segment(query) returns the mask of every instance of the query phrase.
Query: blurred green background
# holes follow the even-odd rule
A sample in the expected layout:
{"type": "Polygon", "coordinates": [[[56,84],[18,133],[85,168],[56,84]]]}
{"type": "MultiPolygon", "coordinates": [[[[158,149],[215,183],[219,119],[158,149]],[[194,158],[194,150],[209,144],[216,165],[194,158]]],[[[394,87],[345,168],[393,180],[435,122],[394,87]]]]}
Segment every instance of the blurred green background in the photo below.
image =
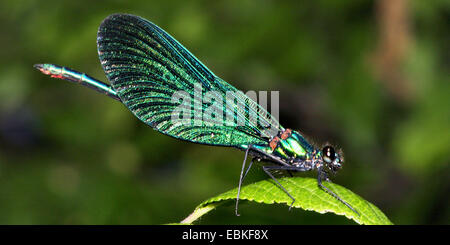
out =
{"type": "MultiPolygon", "coordinates": [[[[247,0],[213,1],[63,1],[2,0],[0,6],[0,224],[159,224],[182,221],[203,200],[236,187],[244,154],[239,150],[186,143],[160,134],[139,121],[120,103],[81,86],[44,76],[32,67],[36,63],[55,63],[85,72],[98,79],[106,81],[97,56],[96,33],[100,22],[112,13],[129,13],[141,16],[159,25],[183,44],[217,75],[242,90],[280,90],[280,122],[285,127],[297,129],[318,144],[331,142],[344,150],[345,166],[333,179],[376,205],[396,224],[450,224],[450,168],[449,164],[450,128],[450,55],[448,47],[450,40],[450,2],[413,0],[351,1],[320,0],[316,1],[253,1],[247,0]]],[[[221,207],[202,218],[199,224],[353,224],[343,217],[330,214],[322,215],[297,209],[289,211],[286,205],[266,205],[246,202],[240,206],[241,217],[234,216],[234,206],[221,207]]],[[[268,178],[257,166],[248,174],[247,183],[268,178]]],[[[314,177],[315,173],[299,174],[314,177]]]]}

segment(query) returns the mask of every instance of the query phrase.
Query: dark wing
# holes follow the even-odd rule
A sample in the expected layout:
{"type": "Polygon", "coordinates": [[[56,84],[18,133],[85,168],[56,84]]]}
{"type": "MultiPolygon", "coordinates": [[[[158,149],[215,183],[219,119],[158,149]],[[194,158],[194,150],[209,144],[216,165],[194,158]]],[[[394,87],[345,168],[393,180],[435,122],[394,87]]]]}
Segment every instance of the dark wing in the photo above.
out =
{"type": "Polygon", "coordinates": [[[105,73],[121,100],[135,116],[158,131],[176,138],[197,143],[226,146],[240,146],[252,144],[264,144],[281,129],[277,121],[262,107],[232,86],[215,75],[186,49],[166,32],[154,24],[140,17],[126,14],[114,14],[105,19],[99,28],[97,40],[99,57],[105,73]],[[227,92],[232,92],[235,104],[244,106],[231,106],[227,103],[218,103],[222,98],[226,98],[227,92]],[[212,99],[207,103],[200,103],[208,96],[221,99],[212,99]],[[176,111],[187,117],[174,117],[176,111]],[[190,99],[182,99],[187,95],[190,99]]]}

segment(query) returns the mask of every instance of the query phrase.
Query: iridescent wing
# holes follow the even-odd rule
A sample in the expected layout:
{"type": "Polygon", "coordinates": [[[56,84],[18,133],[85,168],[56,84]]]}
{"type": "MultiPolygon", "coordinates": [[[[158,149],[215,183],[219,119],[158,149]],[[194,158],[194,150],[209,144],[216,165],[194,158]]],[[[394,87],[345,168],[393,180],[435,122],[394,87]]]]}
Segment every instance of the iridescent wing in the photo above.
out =
{"type": "Polygon", "coordinates": [[[166,32],[154,24],[140,17],[126,14],[114,14],[105,19],[99,28],[97,40],[99,57],[107,77],[120,99],[135,116],[158,131],[176,138],[192,142],[205,144],[238,147],[251,144],[267,144],[269,139],[282,129],[277,120],[273,117],[262,107],[232,86],[215,75],[186,49],[166,32]],[[221,98],[226,98],[228,92],[232,92],[235,104],[244,106],[232,106],[228,103],[212,103],[217,101],[212,99],[209,103],[201,103],[201,98],[210,95],[212,91],[221,98]],[[189,111],[189,116],[183,124],[173,120],[174,110],[184,110],[189,111]],[[173,99],[176,93],[190,96],[191,100],[173,99]],[[208,112],[217,112],[208,115],[215,115],[210,117],[201,116],[208,112]],[[232,121],[222,120],[228,118],[232,121]]]}

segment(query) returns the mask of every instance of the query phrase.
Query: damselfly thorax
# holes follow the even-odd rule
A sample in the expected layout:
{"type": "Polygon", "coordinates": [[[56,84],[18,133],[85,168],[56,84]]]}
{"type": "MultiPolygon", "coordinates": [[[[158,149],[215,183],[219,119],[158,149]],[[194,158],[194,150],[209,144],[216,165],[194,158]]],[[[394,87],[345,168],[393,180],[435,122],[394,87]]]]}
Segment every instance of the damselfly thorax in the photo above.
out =
{"type": "MultiPolygon", "coordinates": [[[[314,169],[313,162],[320,158],[320,152],[318,151],[305,140],[301,134],[296,131],[290,129],[286,129],[282,131],[279,131],[278,135],[272,138],[267,145],[260,146],[256,145],[251,146],[260,150],[256,154],[260,153],[261,150],[267,154],[262,156],[261,160],[274,161],[271,159],[275,158],[280,160],[289,165],[295,166],[299,167],[302,166],[311,170],[314,169]],[[272,157],[267,157],[268,154],[272,157]]],[[[274,162],[279,164],[279,161],[274,162]]]]}

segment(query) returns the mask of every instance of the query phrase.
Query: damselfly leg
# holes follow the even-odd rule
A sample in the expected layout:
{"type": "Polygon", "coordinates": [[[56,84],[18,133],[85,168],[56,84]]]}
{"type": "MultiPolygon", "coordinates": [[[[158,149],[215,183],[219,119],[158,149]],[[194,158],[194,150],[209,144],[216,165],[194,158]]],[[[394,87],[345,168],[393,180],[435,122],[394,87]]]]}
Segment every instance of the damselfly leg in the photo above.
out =
{"type": "Polygon", "coordinates": [[[253,163],[254,159],[253,157],[252,159],[244,174],[244,170],[245,166],[249,151],[251,147],[250,145],[246,151],[245,156],[243,163],[241,172],[239,181],[238,190],[236,201],[235,213],[237,217],[241,215],[238,213],[238,205],[240,194],[241,187],[242,183],[250,169],[253,163]]]}
{"type": "Polygon", "coordinates": [[[322,168],[319,168],[318,171],[318,176],[317,180],[318,182],[318,186],[324,190],[335,198],[341,202],[349,208],[359,216],[360,216],[359,212],[358,212],[349,204],[343,200],[336,194],[328,188],[322,184],[322,181],[325,180],[329,181],[328,180],[326,172],[323,171],[322,168]]]}
{"type": "Polygon", "coordinates": [[[291,166],[279,166],[276,165],[272,166],[264,166],[262,167],[265,173],[274,180],[277,185],[292,199],[292,202],[289,208],[290,211],[292,207],[295,202],[295,199],[278,181],[270,172],[269,170],[278,170],[295,171],[299,172],[308,171],[307,169],[301,167],[291,166]]]}

